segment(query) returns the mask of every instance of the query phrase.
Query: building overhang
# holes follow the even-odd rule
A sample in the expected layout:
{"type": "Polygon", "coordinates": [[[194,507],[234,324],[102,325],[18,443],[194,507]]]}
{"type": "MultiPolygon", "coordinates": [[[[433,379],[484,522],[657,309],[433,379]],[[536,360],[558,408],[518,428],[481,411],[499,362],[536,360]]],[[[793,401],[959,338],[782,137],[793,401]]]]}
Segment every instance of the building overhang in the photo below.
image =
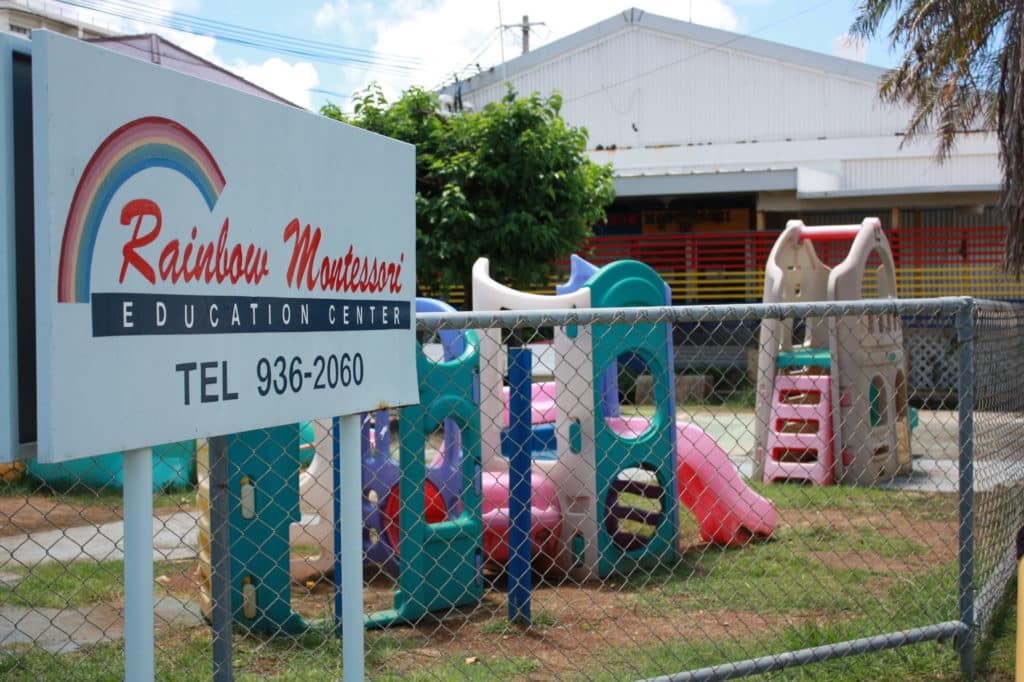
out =
{"type": "Polygon", "coordinates": [[[669,146],[591,150],[588,154],[597,163],[611,163],[614,170],[614,186],[620,198],[669,197],[717,194],[785,193],[798,200],[832,201],[936,195],[997,194],[1001,186],[996,139],[989,133],[964,134],[955,151],[941,162],[936,159],[929,141],[916,140],[905,145],[901,138],[890,136],[721,145],[669,146]]]}
{"type": "Polygon", "coordinates": [[[747,193],[769,191],[795,190],[797,186],[797,169],[793,168],[777,169],[699,172],[653,175],[618,176],[613,180],[617,196],[623,198],[653,196],[676,196],[714,194],[747,193]]]}

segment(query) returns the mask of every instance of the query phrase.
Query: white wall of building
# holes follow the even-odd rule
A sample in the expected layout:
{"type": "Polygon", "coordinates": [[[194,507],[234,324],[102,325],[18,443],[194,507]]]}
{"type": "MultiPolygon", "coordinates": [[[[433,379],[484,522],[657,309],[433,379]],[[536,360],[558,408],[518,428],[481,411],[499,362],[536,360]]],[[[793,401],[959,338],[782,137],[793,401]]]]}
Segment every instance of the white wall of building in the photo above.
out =
{"type": "Polygon", "coordinates": [[[564,99],[562,114],[570,124],[588,129],[592,159],[613,164],[618,179],[629,179],[630,192],[643,193],[645,183],[654,194],[682,194],[793,190],[798,198],[961,192],[996,192],[1000,182],[996,137],[982,133],[967,134],[942,165],[934,159],[934,140],[928,136],[907,144],[901,134],[910,117],[909,108],[884,104],[878,97],[878,82],[885,71],[868,65],[629,9],[602,22],[462,82],[462,99],[478,108],[505,95],[507,80],[519,94],[561,92],[564,99]],[[736,181],[707,182],[707,174],[727,174],[736,181]],[[678,182],[653,183],[654,177],[678,182]],[[789,170],[791,181],[781,178],[789,170]]]}

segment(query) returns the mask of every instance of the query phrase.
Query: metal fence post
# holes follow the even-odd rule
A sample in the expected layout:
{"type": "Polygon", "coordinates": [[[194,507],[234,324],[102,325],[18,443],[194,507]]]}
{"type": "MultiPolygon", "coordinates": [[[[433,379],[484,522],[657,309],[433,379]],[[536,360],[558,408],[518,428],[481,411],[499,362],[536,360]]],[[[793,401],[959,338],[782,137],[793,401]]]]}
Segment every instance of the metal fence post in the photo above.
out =
{"type": "Polygon", "coordinates": [[[231,582],[230,539],[230,492],[228,488],[229,472],[226,436],[208,437],[210,511],[211,615],[213,658],[213,681],[222,682],[233,680],[233,652],[232,629],[233,612],[231,582]]]}
{"type": "Polygon", "coordinates": [[[974,322],[975,304],[973,299],[967,298],[958,311],[957,327],[959,350],[958,402],[959,478],[958,502],[959,518],[958,564],[959,568],[958,591],[958,605],[959,619],[967,628],[964,635],[956,640],[962,674],[967,679],[972,679],[974,671],[974,643],[975,639],[974,588],[974,437],[973,429],[975,379],[974,368],[975,334],[974,322]]]}

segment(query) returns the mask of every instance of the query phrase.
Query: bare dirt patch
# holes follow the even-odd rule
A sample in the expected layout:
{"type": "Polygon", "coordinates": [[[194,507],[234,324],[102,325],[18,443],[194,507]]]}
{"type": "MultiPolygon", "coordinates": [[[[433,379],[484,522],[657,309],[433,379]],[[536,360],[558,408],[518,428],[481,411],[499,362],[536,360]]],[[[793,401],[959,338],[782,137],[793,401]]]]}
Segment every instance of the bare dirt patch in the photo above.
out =
{"type": "MultiPolygon", "coordinates": [[[[0,497],[0,538],[43,531],[85,526],[94,526],[123,520],[122,508],[101,501],[94,504],[79,504],[62,501],[59,495],[12,495],[0,497]]],[[[161,506],[154,508],[154,515],[158,516],[179,511],[193,511],[197,508],[190,503],[171,506],[161,506]]]]}
{"type": "Polygon", "coordinates": [[[83,506],[64,503],[53,497],[35,495],[31,496],[20,496],[0,497],[0,538],[40,531],[100,524],[124,519],[120,509],[104,505],[93,505],[83,506]]]}
{"type": "Polygon", "coordinates": [[[526,628],[506,624],[504,599],[489,597],[484,606],[490,613],[481,613],[479,608],[463,620],[450,617],[435,623],[423,623],[413,628],[392,630],[380,636],[406,641],[413,647],[400,657],[408,670],[428,659],[467,659],[484,665],[497,660],[530,661],[534,668],[516,675],[516,679],[545,680],[572,677],[614,657],[616,674],[622,675],[632,652],[648,655],[661,644],[716,640],[747,636],[753,631],[772,632],[786,626],[816,622],[820,615],[811,613],[766,614],[732,610],[711,610],[654,614],[642,608],[627,594],[608,589],[569,586],[542,588],[534,594],[533,611],[536,625],[526,628]]]}

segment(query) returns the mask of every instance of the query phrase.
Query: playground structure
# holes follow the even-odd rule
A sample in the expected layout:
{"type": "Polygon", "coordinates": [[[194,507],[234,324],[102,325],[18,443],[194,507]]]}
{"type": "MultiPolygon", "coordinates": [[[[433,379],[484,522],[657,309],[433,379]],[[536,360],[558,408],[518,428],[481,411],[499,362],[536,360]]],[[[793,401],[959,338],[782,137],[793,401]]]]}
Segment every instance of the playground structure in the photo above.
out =
{"type": "MultiPolygon", "coordinates": [[[[25,462],[25,473],[51,488],[69,488],[75,485],[81,485],[93,490],[122,490],[124,486],[123,454],[118,452],[52,464],[43,464],[34,459],[25,462]]],[[[152,486],[154,491],[187,487],[191,484],[195,471],[195,446],[192,440],[153,447],[153,471],[152,486]]]]}
{"type": "MultiPolygon", "coordinates": [[[[400,468],[392,453],[389,411],[382,410],[363,416],[360,453],[363,463],[363,516],[365,525],[363,547],[368,561],[380,566],[393,575],[397,575],[397,522],[400,468]]],[[[290,534],[292,546],[313,546],[319,548],[319,556],[292,561],[292,577],[300,581],[329,572],[333,567],[333,507],[331,477],[330,433],[320,422],[312,422],[313,428],[318,429],[315,453],[307,469],[299,474],[299,492],[302,503],[302,520],[292,525],[290,534]]],[[[426,519],[428,523],[436,523],[457,515],[460,491],[461,433],[454,419],[444,419],[444,444],[436,460],[425,470],[426,519]]],[[[442,331],[440,335],[442,358],[437,374],[452,369],[459,363],[473,363],[475,350],[474,340],[454,331],[442,331]]],[[[455,312],[452,307],[435,299],[417,298],[416,312],[455,312]]],[[[422,359],[430,363],[420,347],[422,359]]],[[[421,377],[430,373],[421,371],[421,377]]]]}
{"type": "MultiPolygon", "coordinates": [[[[794,339],[793,319],[765,319],[761,326],[758,365],[755,477],[765,481],[806,480],[822,486],[834,483],[874,484],[911,471],[910,440],[912,416],[907,397],[907,361],[903,349],[902,322],[897,314],[884,313],[823,319],[807,317],[803,340],[794,339]]],[[[839,302],[867,298],[897,298],[895,269],[891,248],[877,218],[867,218],[859,225],[808,227],[798,220],[790,221],[773,246],[765,268],[764,303],[839,302]],[[830,268],[821,261],[814,244],[851,241],[849,252],[839,264],[830,268]]]]}
{"type": "MultiPolygon", "coordinates": [[[[639,566],[671,565],[679,555],[679,501],[695,514],[704,540],[733,546],[773,534],[776,518],[774,506],[745,485],[722,449],[697,426],[676,421],[672,379],[671,331],[668,324],[639,324],[624,328],[605,326],[555,328],[555,380],[531,385],[518,405],[504,379],[506,356],[499,330],[440,331],[441,357],[435,361],[417,344],[421,405],[399,409],[398,462],[393,458],[390,416],[386,410],[364,417],[361,444],[363,480],[364,558],[397,578],[394,608],[367,616],[370,627],[412,621],[429,611],[478,602],[483,596],[482,569],[485,563],[501,565],[510,560],[510,453],[528,450],[530,536],[535,567],[553,567],[582,578],[627,573],[639,566]],[[618,367],[625,358],[641,358],[653,377],[655,404],[651,418],[622,417],[618,397],[618,367]],[[440,427],[444,435],[440,445],[428,450],[428,435],[440,427]],[[643,507],[627,502],[632,496],[647,500],[643,507]]],[[[269,497],[262,470],[298,469],[296,457],[229,445],[232,486],[254,486],[257,503],[248,520],[232,512],[232,589],[236,621],[266,633],[309,627],[289,606],[289,582],[328,572],[334,565],[330,438],[316,437],[317,452],[288,495],[269,497]],[[273,546],[284,544],[282,561],[269,561],[266,575],[236,543],[235,532],[264,556],[268,531],[278,534],[273,546]],[[288,546],[318,547],[319,557],[290,562],[288,546]],[[279,607],[272,617],[263,610],[265,603],[279,607]]],[[[476,308],[515,310],[666,305],[667,286],[647,265],[626,260],[598,269],[574,257],[572,278],[554,297],[517,292],[491,280],[485,258],[473,267],[476,308]]],[[[208,505],[203,505],[202,558],[208,569],[208,505]]],[[[451,311],[439,301],[417,300],[417,312],[451,311]]]]}
{"type": "MultiPolygon", "coordinates": [[[[417,370],[420,377],[420,404],[400,409],[399,417],[403,427],[397,464],[392,458],[388,414],[385,409],[362,419],[364,555],[397,577],[395,608],[369,615],[368,625],[380,627],[396,621],[412,621],[433,609],[479,602],[482,597],[480,496],[473,482],[479,467],[479,416],[472,396],[479,353],[474,333],[440,332],[445,355],[438,363],[429,359],[417,343],[417,370]],[[443,424],[447,448],[433,464],[425,465],[428,435],[443,424]]],[[[231,512],[232,550],[232,607],[236,623],[265,634],[302,631],[311,625],[291,610],[290,587],[293,579],[304,580],[330,571],[334,565],[334,509],[330,444],[338,438],[317,437],[315,453],[308,468],[296,477],[298,458],[280,445],[288,436],[269,438],[263,446],[246,447],[244,440],[250,433],[228,439],[229,484],[235,491],[248,484],[254,487],[254,509],[247,516],[233,503],[231,512]],[[318,558],[290,561],[290,547],[301,545],[319,548],[318,558]],[[283,481],[275,478],[281,470],[290,472],[283,481]]],[[[205,614],[210,615],[209,503],[207,454],[201,451],[199,480],[201,605],[205,614]]],[[[452,310],[442,302],[418,299],[417,311],[452,310]]]]}
{"type": "MultiPolygon", "coordinates": [[[[603,577],[642,566],[671,563],[678,553],[678,505],[681,500],[695,515],[704,539],[724,544],[741,544],[753,538],[771,536],[776,518],[774,506],[743,483],[724,451],[696,426],[675,420],[671,331],[668,324],[639,324],[625,328],[603,325],[554,328],[553,349],[558,360],[554,369],[555,433],[556,457],[534,457],[532,478],[552,481],[562,515],[554,553],[548,555],[558,567],[582,577],[603,577]],[[655,397],[654,414],[651,418],[622,417],[617,395],[618,366],[629,358],[640,358],[651,375],[655,397]],[[638,496],[657,503],[656,511],[630,504],[628,496],[638,496]],[[640,523],[643,530],[627,530],[626,520],[640,523]]],[[[551,296],[519,292],[491,280],[487,259],[479,259],[473,268],[473,300],[475,310],[538,310],[668,305],[670,298],[665,282],[649,267],[636,261],[620,261],[598,269],[574,256],[570,281],[551,296]]],[[[496,490],[508,474],[508,461],[500,447],[505,406],[502,377],[507,363],[499,329],[480,331],[481,417],[484,473],[497,481],[496,490]]],[[[540,517],[549,494],[534,487],[533,516],[540,517]]]]}
{"type": "MultiPolygon", "coordinates": [[[[117,452],[54,464],[44,464],[35,459],[20,464],[18,469],[50,488],[66,489],[78,485],[94,490],[122,490],[124,485],[123,453],[117,452]]],[[[192,440],[153,446],[153,463],[152,484],[154,492],[189,487],[196,478],[197,455],[202,444],[192,440]]],[[[312,422],[300,423],[300,460],[303,465],[308,465],[312,459],[315,442],[312,422]]]]}

